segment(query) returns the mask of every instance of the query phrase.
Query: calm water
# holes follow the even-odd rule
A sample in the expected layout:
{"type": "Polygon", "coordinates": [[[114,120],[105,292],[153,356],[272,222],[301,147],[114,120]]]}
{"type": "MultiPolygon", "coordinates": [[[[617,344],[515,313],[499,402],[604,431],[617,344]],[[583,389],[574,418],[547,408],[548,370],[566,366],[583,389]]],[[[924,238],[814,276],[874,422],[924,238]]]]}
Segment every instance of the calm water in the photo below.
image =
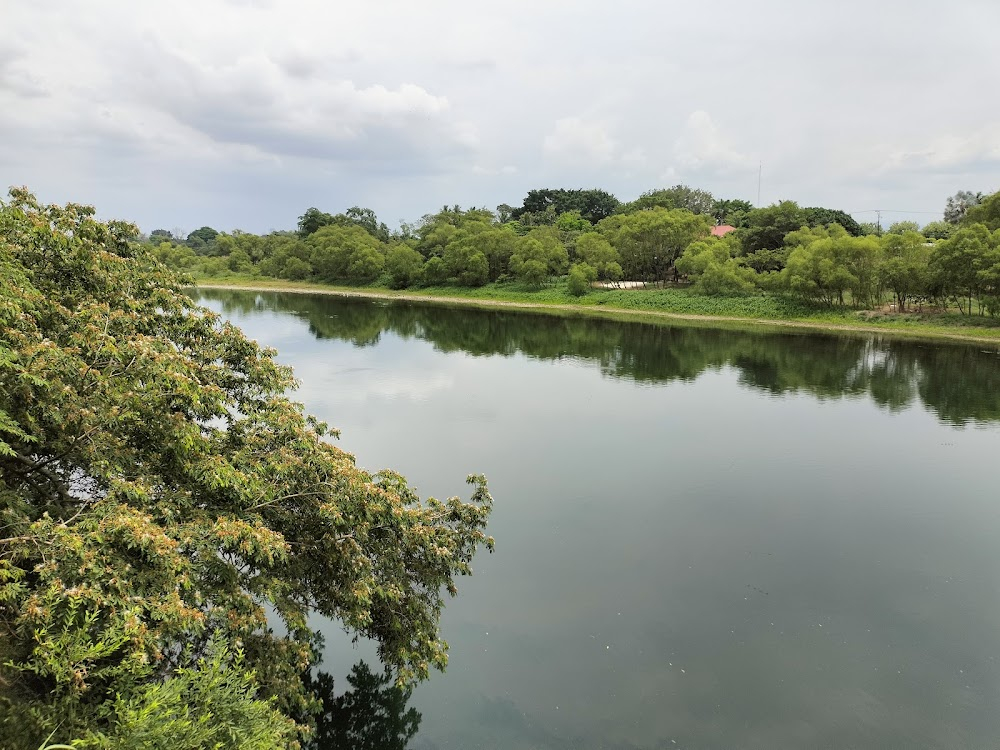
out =
{"type": "MultiPolygon", "coordinates": [[[[342,443],[370,470],[388,466],[402,471],[423,495],[464,494],[467,472],[485,472],[497,503],[489,531],[497,538],[497,553],[476,558],[476,576],[462,580],[442,624],[452,652],[447,672],[418,687],[406,707],[397,701],[389,710],[401,718],[410,708],[420,713],[413,748],[996,748],[1000,737],[1000,356],[980,348],[800,334],[748,333],[292,295],[204,292],[200,300],[278,350],[303,386],[296,398],[342,431],[342,443]]],[[[343,690],[350,667],[372,657],[329,624],[326,664],[343,690]]],[[[370,747],[401,747],[414,711],[370,747]]]]}

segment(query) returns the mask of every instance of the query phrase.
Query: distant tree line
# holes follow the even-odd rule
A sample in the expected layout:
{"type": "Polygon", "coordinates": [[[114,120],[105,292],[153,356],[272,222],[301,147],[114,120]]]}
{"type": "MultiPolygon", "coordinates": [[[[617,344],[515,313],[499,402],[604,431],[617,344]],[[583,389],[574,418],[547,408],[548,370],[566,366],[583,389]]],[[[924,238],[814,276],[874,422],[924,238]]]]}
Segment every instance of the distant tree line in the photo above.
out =
{"type": "Polygon", "coordinates": [[[148,238],[159,258],[171,267],[205,276],[233,274],[345,284],[382,284],[394,288],[451,285],[475,287],[494,282],[516,281],[529,288],[541,288],[562,277],[570,294],[584,295],[598,282],[692,283],[695,292],[720,296],[781,292],[815,304],[869,308],[890,300],[902,312],[915,302],[957,307],[964,314],[1000,315],[1000,192],[987,196],[962,190],[947,200],[944,219],[921,227],[914,222],[897,222],[884,233],[879,226],[859,223],[841,209],[803,207],[790,200],[759,208],[739,199],[717,199],[704,190],[679,185],[647,192],[625,204],[604,190],[537,189],[529,191],[519,207],[502,204],[494,210],[448,206],[392,231],[368,208],[354,207],[335,215],[311,207],[300,216],[296,230],[257,235],[236,231],[226,234],[205,226],[181,238],[157,229],[148,238]],[[713,237],[712,228],[723,224],[736,230],[713,237]]]}

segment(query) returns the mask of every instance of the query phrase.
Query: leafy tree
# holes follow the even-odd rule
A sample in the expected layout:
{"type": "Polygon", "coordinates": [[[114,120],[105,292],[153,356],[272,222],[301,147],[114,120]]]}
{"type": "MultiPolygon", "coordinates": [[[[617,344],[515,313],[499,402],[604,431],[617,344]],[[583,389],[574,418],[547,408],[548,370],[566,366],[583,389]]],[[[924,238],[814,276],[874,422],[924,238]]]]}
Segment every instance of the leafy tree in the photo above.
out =
{"type": "Polygon", "coordinates": [[[186,241],[189,246],[196,247],[205,247],[211,245],[219,235],[219,232],[211,227],[204,226],[188,234],[186,241]]]}
{"type": "Polygon", "coordinates": [[[323,227],[334,223],[334,216],[326,212],[322,212],[313,206],[305,211],[303,215],[298,218],[298,234],[300,238],[305,238],[314,233],[323,227]]]}
{"type": "Polygon", "coordinates": [[[923,236],[913,230],[901,233],[891,232],[883,238],[883,257],[879,272],[884,286],[895,295],[898,312],[905,312],[907,302],[914,297],[924,295],[928,281],[930,248],[926,246],[923,236]]]}
{"type": "Polygon", "coordinates": [[[758,258],[748,257],[748,264],[759,272],[763,271],[780,270],[784,263],[785,253],[781,252],[786,234],[808,225],[808,215],[793,201],[785,201],[768,207],[755,209],[746,216],[745,226],[739,232],[743,256],[759,256],[758,258]]]}
{"type": "Polygon", "coordinates": [[[424,260],[420,253],[409,246],[400,244],[392,247],[387,251],[385,260],[386,268],[390,276],[393,288],[404,288],[412,285],[420,279],[424,264],[424,260]]]}
{"type": "Polygon", "coordinates": [[[428,259],[424,265],[423,272],[424,281],[429,285],[437,285],[446,282],[449,276],[448,268],[445,263],[440,257],[435,256],[428,259]]]}
{"type": "Polygon", "coordinates": [[[626,215],[620,214],[609,218],[598,224],[598,230],[619,253],[625,278],[639,280],[664,280],[673,272],[674,262],[692,242],[709,235],[711,224],[711,218],[680,209],[653,208],[626,215]]]}
{"type": "Polygon", "coordinates": [[[978,295],[983,279],[982,274],[992,266],[992,251],[995,247],[995,239],[984,225],[978,224],[957,229],[949,239],[939,242],[934,246],[930,261],[932,280],[938,283],[945,294],[953,299],[963,314],[972,314],[973,299],[978,295]]]}
{"type": "Polygon", "coordinates": [[[816,228],[789,235],[791,250],[780,276],[782,286],[805,299],[830,304],[846,305],[848,291],[856,305],[872,305],[878,302],[881,292],[881,281],[878,274],[881,258],[881,247],[877,238],[863,237],[852,237],[839,225],[834,224],[826,228],[816,228]]]}
{"type": "Polygon", "coordinates": [[[623,205],[619,211],[623,213],[629,213],[656,208],[671,209],[683,209],[696,214],[703,214],[714,215],[715,210],[718,203],[710,193],[706,191],[679,184],[670,188],[647,191],[634,201],[623,205]]]}
{"type": "Polygon", "coordinates": [[[957,224],[961,222],[968,210],[978,205],[983,200],[983,194],[979,192],[963,191],[959,190],[955,195],[951,196],[947,199],[944,211],[944,220],[951,224],[957,224]]]}
{"type": "Polygon", "coordinates": [[[448,270],[449,276],[454,277],[460,285],[474,287],[481,286],[489,280],[489,264],[485,255],[470,240],[450,243],[445,249],[443,259],[448,270]]]}
{"type": "Polygon", "coordinates": [[[531,285],[541,286],[550,274],[550,255],[544,244],[538,238],[526,237],[520,240],[510,262],[511,271],[520,279],[531,285]]]}
{"type": "Polygon", "coordinates": [[[589,291],[592,283],[597,277],[597,271],[591,266],[585,263],[576,263],[570,269],[567,278],[567,288],[570,294],[574,296],[581,296],[589,291]]]}
{"type": "Polygon", "coordinates": [[[718,199],[715,203],[712,209],[712,214],[718,224],[727,224],[738,228],[744,226],[747,214],[754,209],[753,204],[748,201],[740,199],[718,199]]]}
{"type": "Polygon", "coordinates": [[[309,262],[301,258],[294,256],[286,257],[275,275],[282,279],[298,281],[304,280],[313,274],[313,267],[309,262]]]}
{"type": "Polygon", "coordinates": [[[170,231],[163,229],[154,229],[150,234],[150,239],[158,242],[166,240],[171,242],[174,238],[170,231]]]}
{"type": "Polygon", "coordinates": [[[703,294],[735,296],[749,294],[755,290],[756,280],[756,273],[746,265],[743,259],[738,257],[739,245],[735,239],[730,239],[731,235],[724,238],[714,238],[692,243],[677,262],[677,270],[693,279],[695,290],[703,294]]]}
{"type": "Polygon", "coordinates": [[[489,280],[494,281],[508,272],[510,259],[516,247],[518,240],[518,236],[511,226],[491,227],[475,236],[475,244],[487,259],[489,280]]]}
{"type": "Polygon", "coordinates": [[[969,208],[966,212],[963,219],[963,224],[971,225],[977,223],[985,225],[987,228],[994,231],[1000,229],[1000,191],[999,191],[984,198],[976,205],[969,208]]]}
{"type": "Polygon", "coordinates": [[[496,206],[496,213],[497,221],[501,224],[505,224],[512,220],[515,208],[507,204],[503,203],[496,206]]]}
{"type": "Polygon", "coordinates": [[[371,235],[383,243],[387,243],[391,237],[387,226],[378,220],[377,216],[373,210],[368,208],[363,208],[355,206],[346,210],[344,216],[356,225],[364,229],[371,235]]]}
{"type": "Polygon", "coordinates": [[[576,251],[579,258],[597,272],[597,278],[616,281],[621,279],[623,275],[619,254],[605,238],[597,232],[587,232],[578,238],[576,244],[576,251]]]}
{"type": "Polygon", "coordinates": [[[913,221],[899,221],[892,224],[887,231],[887,234],[894,235],[902,235],[906,233],[917,233],[920,231],[920,227],[918,223],[913,221]]]}
{"type": "Polygon", "coordinates": [[[332,224],[321,228],[309,236],[305,243],[311,248],[310,261],[317,275],[326,280],[348,279],[358,281],[369,281],[379,275],[384,267],[384,258],[381,252],[381,243],[365,230],[356,225],[346,226],[332,224]]]}
{"type": "Polygon", "coordinates": [[[581,232],[589,230],[592,226],[589,221],[583,218],[579,210],[573,210],[560,214],[556,220],[555,225],[561,232],[581,232]]]}
{"type": "MultiPolygon", "coordinates": [[[[41,206],[24,190],[14,190],[0,214],[0,747],[34,750],[58,727],[59,738],[128,738],[127,729],[174,716],[208,717],[212,747],[291,745],[280,738],[285,724],[274,712],[299,716],[312,706],[300,678],[315,654],[310,616],[331,617],[378,644],[380,658],[404,683],[427,676],[431,667],[443,668],[448,654],[438,631],[445,591],[455,594],[455,576],[468,574],[477,547],[492,544],[483,531],[492,502],[481,477],[469,478],[475,488],[471,502],[420,500],[402,477],[388,470],[370,475],[328,439],[336,435],[285,395],[295,384],[291,372],[234,327],[194,304],[144,246],[132,244],[133,225],[95,222],[92,208],[41,206]]],[[[160,747],[139,737],[134,747],[160,747]]]]}
{"type": "Polygon", "coordinates": [[[944,221],[934,221],[926,224],[920,231],[925,238],[934,240],[947,239],[952,233],[954,229],[954,225],[944,221]]]}
{"type": "Polygon", "coordinates": [[[805,220],[808,226],[814,227],[832,224],[837,224],[843,228],[852,236],[859,236],[863,234],[860,224],[852,217],[844,211],[818,207],[807,207],[802,209],[805,215],[805,220]]]}
{"type": "Polygon", "coordinates": [[[227,256],[227,265],[230,270],[236,273],[249,273],[253,271],[254,267],[252,260],[242,248],[238,248],[227,256]]]}
{"type": "Polygon", "coordinates": [[[523,205],[512,212],[511,219],[523,220],[527,214],[536,215],[544,215],[551,208],[554,218],[566,212],[576,210],[592,225],[615,213],[620,204],[617,198],[605,191],[597,189],[583,190],[551,189],[538,189],[529,191],[523,202],[523,205]]]}

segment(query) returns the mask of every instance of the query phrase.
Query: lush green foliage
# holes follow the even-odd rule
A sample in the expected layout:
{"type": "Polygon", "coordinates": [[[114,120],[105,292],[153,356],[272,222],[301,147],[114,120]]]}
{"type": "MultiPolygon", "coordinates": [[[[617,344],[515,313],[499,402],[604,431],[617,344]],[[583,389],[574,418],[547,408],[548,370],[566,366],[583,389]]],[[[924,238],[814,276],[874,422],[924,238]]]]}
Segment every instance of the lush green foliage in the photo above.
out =
{"type": "Polygon", "coordinates": [[[891,302],[894,313],[929,307],[942,311],[956,309],[962,314],[1000,314],[995,232],[1000,228],[1000,192],[989,197],[961,191],[949,200],[949,217],[956,223],[931,222],[918,234],[915,222],[896,222],[884,234],[876,224],[860,224],[843,211],[820,207],[801,207],[791,200],[758,209],[741,200],[718,200],[705,191],[680,185],[651,191],[624,205],[602,190],[533,190],[519,209],[503,204],[495,213],[479,208],[446,207],[389,237],[370,210],[354,208],[336,216],[309,209],[299,225],[317,226],[303,242],[287,232],[258,238],[238,232],[219,236],[199,250],[151,237],[157,257],[176,268],[205,276],[239,275],[401,288],[456,285],[452,289],[516,280],[536,294],[546,294],[556,278],[568,273],[566,288],[590,301],[591,269],[604,284],[648,282],[692,282],[694,295],[730,297],[778,293],[812,304],[875,310],[891,302]],[[725,220],[739,227],[722,241],[708,236],[713,222],[725,220]]]}
{"type": "MultiPolygon", "coordinates": [[[[285,395],[295,382],[273,355],[182,294],[178,280],[132,239],[137,231],[130,224],[96,222],[91,208],[41,206],[26,191],[13,191],[0,217],[0,747],[35,750],[54,729],[91,747],[290,747],[297,719],[316,707],[300,677],[315,658],[315,640],[306,618],[314,613],[338,619],[346,628],[378,642],[380,658],[406,683],[446,664],[447,646],[438,632],[445,591],[455,594],[455,577],[468,574],[475,549],[493,544],[483,531],[492,504],[483,479],[474,476],[471,502],[420,500],[400,476],[390,471],[369,474],[329,440],[336,435],[285,395]]],[[[373,246],[359,240],[346,268],[373,246]]],[[[306,246],[325,264],[322,238],[306,246]]],[[[353,240],[358,228],[329,226],[353,240]]]]}

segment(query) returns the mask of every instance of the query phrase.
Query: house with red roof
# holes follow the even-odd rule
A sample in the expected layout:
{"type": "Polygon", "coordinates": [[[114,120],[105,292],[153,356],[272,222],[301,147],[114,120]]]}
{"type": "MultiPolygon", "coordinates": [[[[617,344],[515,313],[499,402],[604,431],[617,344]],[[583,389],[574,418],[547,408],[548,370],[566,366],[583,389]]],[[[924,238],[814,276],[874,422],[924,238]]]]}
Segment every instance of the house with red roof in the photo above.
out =
{"type": "Polygon", "coordinates": [[[717,237],[722,237],[730,232],[735,231],[735,227],[728,225],[718,225],[711,228],[711,235],[717,237]]]}

